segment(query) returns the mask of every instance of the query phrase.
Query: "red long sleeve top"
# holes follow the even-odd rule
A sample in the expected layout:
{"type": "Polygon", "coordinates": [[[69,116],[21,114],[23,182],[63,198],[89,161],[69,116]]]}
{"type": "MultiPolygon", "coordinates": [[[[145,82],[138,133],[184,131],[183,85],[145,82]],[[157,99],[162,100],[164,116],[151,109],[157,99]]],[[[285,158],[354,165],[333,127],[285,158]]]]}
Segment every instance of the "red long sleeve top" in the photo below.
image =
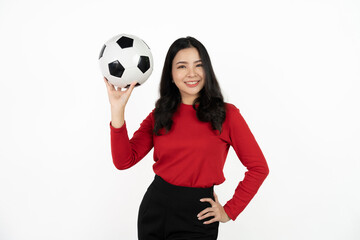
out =
{"type": "Polygon", "coordinates": [[[225,181],[223,170],[229,147],[232,146],[241,162],[247,169],[244,179],[239,183],[232,198],[223,206],[230,219],[235,220],[253,198],[269,172],[268,165],[260,148],[238,108],[231,104],[225,102],[226,110],[226,118],[222,127],[222,131],[220,135],[218,130],[212,130],[210,122],[202,122],[197,119],[195,110],[192,106],[181,103],[177,111],[173,116],[173,125],[169,132],[160,136],[153,135],[154,121],[154,110],[145,118],[131,139],[129,139],[125,122],[121,128],[114,128],[110,121],[111,147],[113,162],[117,169],[127,169],[138,163],[154,146],[153,158],[155,162],[153,166],[154,172],[168,182],[174,185],[190,187],[208,187],[221,184],[225,181]]]}

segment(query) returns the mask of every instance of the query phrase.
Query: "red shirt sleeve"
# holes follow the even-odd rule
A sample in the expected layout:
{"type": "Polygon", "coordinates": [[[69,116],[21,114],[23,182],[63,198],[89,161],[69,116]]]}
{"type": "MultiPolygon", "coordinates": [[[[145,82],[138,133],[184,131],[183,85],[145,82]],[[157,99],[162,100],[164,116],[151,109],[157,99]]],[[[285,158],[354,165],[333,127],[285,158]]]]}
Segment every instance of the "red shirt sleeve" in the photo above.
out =
{"type": "Polygon", "coordinates": [[[111,150],[112,156],[115,167],[120,170],[128,169],[137,163],[152,149],[153,145],[153,112],[151,112],[143,121],[140,125],[139,129],[134,133],[132,138],[129,139],[126,126],[126,120],[123,126],[119,128],[114,128],[111,124],[110,120],[111,150]]]}
{"type": "Polygon", "coordinates": [[[247,169],[244,179],[238,184],[232,199],[227,202],[224,206],[224,209],[228,215],[234,221],[237,217],[244,209],[257,192],[263,182],[269,173],[269,169],[267,163],[263,154],[248,126],[240,112],[233,104],[227,112],[229,119],[229,132],[230,144],[234,149],[241,162],[247,169]]]}

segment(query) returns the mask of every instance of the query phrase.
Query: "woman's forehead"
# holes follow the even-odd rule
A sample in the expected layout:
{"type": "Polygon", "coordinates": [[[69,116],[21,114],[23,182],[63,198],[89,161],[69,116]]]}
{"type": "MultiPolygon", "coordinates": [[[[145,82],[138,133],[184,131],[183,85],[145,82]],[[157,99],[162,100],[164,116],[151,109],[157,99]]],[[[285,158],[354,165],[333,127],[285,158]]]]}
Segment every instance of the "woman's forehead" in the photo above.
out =
{"type": "Polygon", "coordinates": [[[185,62],[190,63],[201,60],[198,50],[195,48],[186,48],[177,52],[177,53],[174,58],[173,62],[185,62]]]}

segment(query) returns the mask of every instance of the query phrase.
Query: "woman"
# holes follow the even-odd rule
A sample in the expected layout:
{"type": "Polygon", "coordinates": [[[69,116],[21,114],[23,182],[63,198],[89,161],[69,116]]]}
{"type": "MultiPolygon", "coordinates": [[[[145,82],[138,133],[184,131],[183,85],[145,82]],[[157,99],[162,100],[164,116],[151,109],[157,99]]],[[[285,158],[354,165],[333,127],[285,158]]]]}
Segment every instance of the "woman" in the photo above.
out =
{"type": "Polygon", "coordinates": [[[127,169],[139,162],[154,146],[154,166],[155,178],[148,188],[140,205],[138,216],[138,239],[217,239],[219,222],[225,222],[236,219],[254,196],[269,172],[268,166],[262,152],[238,108],[229,103],[224,103],[220,88],[214,73],[209,56],[203,44],[194,38],[189,37],[178,39],[170,46],[164,64],[160,85],[160,97],[155,104],[155,108],[146,118],[129,141],[124,116],[125,106],[136,84],[134,81],[127,90],[116,89],[105,79],[111,107],[111,148],[114,165],[119,169],[127,169]],[[217,196],[213,190],[213,186],[224,182],[223,168],[230,145],[232,146],[243,165],[248,169],[243,180],[238,184],[233,197],[223,207],[219,202],[217,196]]]}

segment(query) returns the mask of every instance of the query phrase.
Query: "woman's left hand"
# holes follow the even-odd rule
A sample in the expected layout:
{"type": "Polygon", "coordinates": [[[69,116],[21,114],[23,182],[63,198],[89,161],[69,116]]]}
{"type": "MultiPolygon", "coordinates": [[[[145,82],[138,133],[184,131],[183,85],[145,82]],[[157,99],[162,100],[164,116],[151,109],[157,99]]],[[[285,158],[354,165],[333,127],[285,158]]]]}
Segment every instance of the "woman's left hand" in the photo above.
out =
{"type": "Polygon", "coordinates": [[[217,196],[214,191],[214,195],[215,201],[214,200],[210,198],[205,198],[199,200],[203,202],[209,202],[211,205],[211,207],[209,207],[200,212],[197,216],[199,220],[212,216],[214,216],[214,218],[213,218],[208,221],[204,222],[204,224],[210,224],[214,222],[219,221],[224,223],[230,220],[230,218],[225,211],[223,207],[220,203],[217,196]]]}

